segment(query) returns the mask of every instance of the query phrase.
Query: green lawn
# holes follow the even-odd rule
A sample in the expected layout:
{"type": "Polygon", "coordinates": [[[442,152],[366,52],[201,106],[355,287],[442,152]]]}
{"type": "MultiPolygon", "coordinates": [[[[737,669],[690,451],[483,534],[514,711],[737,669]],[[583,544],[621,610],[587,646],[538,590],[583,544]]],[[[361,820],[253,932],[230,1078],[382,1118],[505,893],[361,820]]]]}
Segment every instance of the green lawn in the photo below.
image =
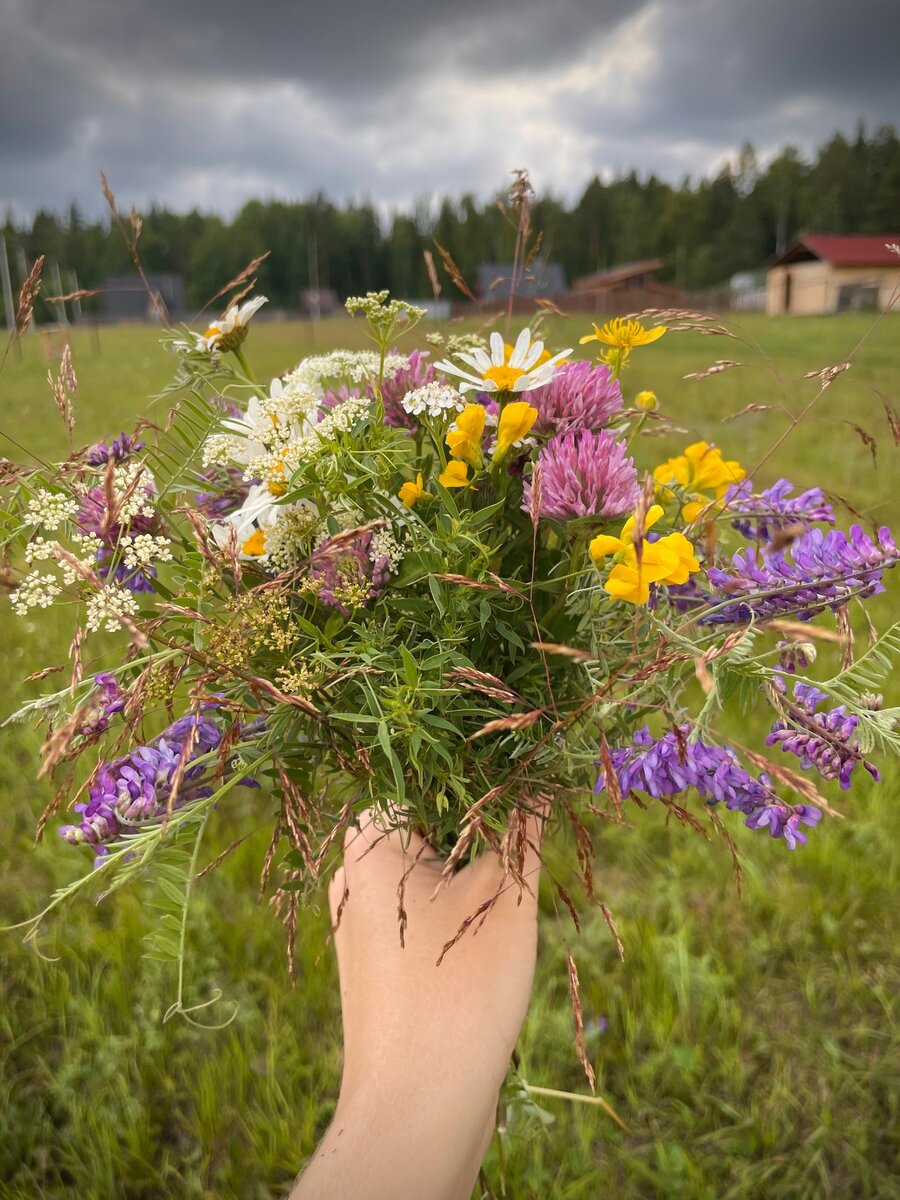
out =
{"type": "MultiPolygon", "coordinates": [[[[727,853],[649,811],[632,813],[630,827],[596,829],[598,890],[615,915],[627,952],[621,964],[601,914],[587,912],[580,937],[545,889],[538,982],[520,1048],[523,1075],[533,1084],[586,1092],[574,1048],[566,979],[564,939],[576,955],[598,1089],[627,1123],[625,1133],[597,1107],[545,1100],[555,1120],[544,1133],[515,1121],[502,1156],[492,1149],[485,1175],[496,1196],[631,1200],[668,1196],[694,1200],[811,1200],[898,1196],[898,1033],[891,1014],[899,982],[889,914],[896,908],[899,773],[888,769],[880,786],[861,780],[850,795],[822,787],[847,820],[826,820],[797,854],[730,821],[743,854],[744,890],[737,896],[727,853]]],[[[95,906],[79,904],[49,926],[36,955],[5,934],[0,1015],[0,1198],[132,1200],[161,1197],[260,1200],[282,1194],[329,1121],[341,1065],[336,973],[321,910],[307,911],[298,943],[299,986],[289,987],[279,922],[254,900],[267,834],[263,828],[205,882],[192,917],[189,999],[221,989],[220,1020],[237,1013],[226,1029],[207,1032],[161,1018],[175,994],[171,970],[142,957],[141,937],[154,925],[149,884],[95,906]]],[[[741,342],[675,333],[635,356],[625,391],[653,387],[669,420],[691,432],[641,443],[642,465],[650,466],[697,435],[710,438],[752,468],[817,387],[803,373],[843,361],[873,325],[870,317],[769,320],[753,315],[740,323],[778,369],[741,342]],[[726,357],[748,364],[703,381],[683,382],[682,376],[726,357]],[[751,403],[773,407],[722,425],[721,420],[751,403]]],[[[824,484],[879,521],[896,522],[896,455],[878,392],[897,402],[900,320],[892,316],[868,335],[855,360],[757,478],[824,484]],[[847,421],[861,425],[878,439],[878,468],[847,421]]],[[[85,864],[52,834],[35,850],[32,828],[50,792],[35,780],[39,739],[22,725],[0,730],[0,919],[21,919],[85,864]]],[[[152,328],[120,328],[74,334],[80,443],[128,427],[172,373],[152,328]]],[[[48,392],[40,339],[28,337],[22,363],[11,356],[0,378],[0,456],[17,457],[8,435],[48,456],[65,454],[66,440],[48,392]]],[[[5,713],[39,688],[20,682],[32,669],[65,660],[71,631],[63,615],[25,621],[0,609],[5,713]]],[[[311,348],[309,325],[259,322],[247,346],[260,377],[286,369],[311,348]]],[[[219,810],[218,846],[267,813],[265,798],[254,792],[219,810]]],[[[348,321],[318,326],[314,349],[361,343],[348,321]]],[[[571,887],[571,849],[561,833],[552,846],[549,867],[571,887]]],[[[871,608],[882,626],[896,609],[897,579],[871,608]]],[[[552,337],[574,345],[586,324],[557,321],[552,337]]],[[[740,733],[749,740],[764,729],[750,714],[740,733]]]]}

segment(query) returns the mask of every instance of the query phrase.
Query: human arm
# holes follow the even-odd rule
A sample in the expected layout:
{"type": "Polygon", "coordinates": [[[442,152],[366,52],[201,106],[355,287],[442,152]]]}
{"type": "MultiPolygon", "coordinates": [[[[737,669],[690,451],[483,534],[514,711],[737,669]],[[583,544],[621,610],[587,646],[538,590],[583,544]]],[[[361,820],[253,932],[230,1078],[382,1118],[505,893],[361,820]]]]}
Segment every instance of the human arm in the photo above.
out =
{"type": "Polygon", "coordinates": [[[489,852],[455,874],[437,893],[443,864],[416,834],[380,833],[369,815],[346,839],[344,865],[336,874],[329,892],[339,967],[344,1031],[344,1072],[335,1118],[294,1192],[291,1200],[387,1200],[468,1200],[491,1135],[498,1094],[528,1006],[536,959],[539,819],[530,819],[522,890],[505,872],[497,855],[489,852]],[[436,966],[443,947],[455,937],[462,923],[496,895],[496,901],[482,923],[476,920],[436,966]],[[415,861],[404,885],[405,947],[399,945],[398,884],[415,861]]]}

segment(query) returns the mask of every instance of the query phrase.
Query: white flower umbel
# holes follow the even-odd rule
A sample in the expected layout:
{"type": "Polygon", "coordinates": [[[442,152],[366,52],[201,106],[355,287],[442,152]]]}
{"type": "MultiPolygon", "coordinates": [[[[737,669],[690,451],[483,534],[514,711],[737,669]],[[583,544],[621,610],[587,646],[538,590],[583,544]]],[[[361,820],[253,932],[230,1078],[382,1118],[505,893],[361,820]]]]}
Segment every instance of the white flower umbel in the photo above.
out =
{"type": "Polygon", "coordinates": [[[401,400],[402,407],[408,414],[418,417],[425,415],[431,418],[439,418],[447,414],[460,412],[465,405],[458,390],[435,380],[407,393],[401,400]]]}
{"type": "Polygon", "coordinates": [[[238,348],[246,337],[249,322],[258,310],[268,301],[265,296],[257,296],[239,305],[232,305],[220,319],[211,323],[203,335],[195,335],[195,349],[212,354],[238,348]]]}
{"type": "Polygon", "coordinates": [[[62,493],[54,493],[42,488],[28,501],[26,519],[28,523],[51,532],[57,531],[60,525],[72,519],[79,511],[79,500],[62,493]]]}
{"type": "MultiPolygon", "coordinates": [[[[378,379],[380,355],[373,351],[358,351],[338,350],[325,355],[311,356],[301,361],[296,368],[285,376],[285,384],[299,384],[313,390],[321,395],[327,384],[337,382],[360,386],[378,379]]],[[[392,378],[401,370],[409,366],[409,359],[406,355],[388,354],[385,359],[384,378],[392,378]]]]}
{"type": "Polygon", "coordinates": [[[460,353],[456,356],[471,369],[467,371],[450,361],[442,361],[435,364],[435,369],[459,378],[463,381],[459,386],[459,392],[475,391],[521,393],[543,386],[551,380],[558,365],[571,351],[571,347],[551,357],[544,349],[544,343],[540,341],[532,342],[530,329],[524,329],[509,353],[500,334],[494,331],[490,338],[490,354],[480,349],[460,353]]]}
{"type": "Polygon", "coordinates": [[[12,593],[10,598],[14,611],[17,615],[24,616],[33,608],[46,608],[51,605],[62,589],[56,577],[51,574],[42,574],[36,569],[24,577],[17,590],[12,593]]]}
{"type": "Polygon", "coordinates": [[[262,464],[281,463],[280,474],[283,470],[285,447],[313,429],[319,397],[311,388],[293,379],[285,380],[272,379],[268,397],[252,397],[243,416],[224,420],[218,433],[211,435],[204,444],[202,454],[204,465],[235,463],[245,468],[245,478],[270,477],[262,464]]]}
{"type": "Polygon", "coordinates": [[[164,537],[159,537],[148,534],[140,534],[132,538],[125,538],[121,544],[122,560],[127,568],[135,568],[149,565],[154,562],[172,562],[172,556],[170,548],[172,542],[164,537]]]}
{"type": "Polygon", "coordinates": [[[131,617],[137,614],[138,606],[134,595],[127,589],[118,585],[110,584],[100,589],[89,598],[86,605],[86,628],[93,633],[102,629],[108,632],[114,632],[121,628],[123,616],[131,617]]]}

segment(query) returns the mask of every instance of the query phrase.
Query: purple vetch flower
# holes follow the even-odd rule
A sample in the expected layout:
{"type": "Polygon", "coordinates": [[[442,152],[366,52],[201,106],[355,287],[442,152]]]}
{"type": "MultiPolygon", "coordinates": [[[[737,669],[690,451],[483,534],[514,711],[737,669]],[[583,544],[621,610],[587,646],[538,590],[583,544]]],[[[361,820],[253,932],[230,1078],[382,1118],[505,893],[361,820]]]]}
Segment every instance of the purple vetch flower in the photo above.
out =
{"type": "Polygon", "coordinates": [[[612,377],[606,365],[594,366],[585,360],[561,365],[549,383],[528,393],[528,402],[538,409],[539,416],[533,428],[535,433],[560,435],[580,429],[588,429],[596,432],[606,425],[611,415],[622,408],[623,401],[619,382],[612,377]]]}
{"type": "Polygon", "coordinates": [[[345,535],[337,535],[324,541],[315,551],[310,561],[309,577],[321,602],[336,609],[346,616],[350,616],[353,610],[366,605],[379,596],[389,580],[392,567],[390,558],[387,554],[376,555],[372,549],[373,533],[368,531],[348,541],[345,535]]]}
{"type": "Polygon", "coordinates": [[[239,509],[248,495],[251,487],[259,484],[259,480],[246,481],[240,467],[212,467],[201,474],[200,479],[209,484],[210,490],[196,493],[194,499],[197,508],[210,519],[218,520],[229,515],[239,509]]]}
{"type": "MultiPolygon", "coordinates": [[[[401,401],[408,392],[424,386],[436,378],[435,368],[428,359],[428,353],[414,350],[409,354],[409,366],[401,368],[392,375],[385,377],[382,384],[382,394],[385,424],[398,427],[416,428],[416,419],[403,409],[401,401]]],[[[370,394],[374,394],[369,387],[370,394]]]]}
{"type": "Polygon", "coordinates": [[[121,463],[145,447],[145,443],[123,432],[109,444],[97,443],[89,449],[85,460],[87,464],[96,467],[103,466],[111,460],[117,463],[121,463]]]}
{"type": "MultiPolygon", "coordinates": [[[[722,802],[729,810],[743,812],[746,826],[753,829],[767,828],[772,838],[783,838],[791,850],[807,841],[799,825],[814,826],[821,819],[821,812],[810,805],[786,805],[773,790],[770,778],[764,772],[755,778],[741,764],[734,748],[708,745],[700,741],[689,742],[690,726],[685,724],[655,740],[646,726],[633,735],[633,746],[612,750],[611,755],[620,790],[624,795],[636,788],[656,798],[677,795],[693,787],[711,806],[722,802]]],[[[605,788],[605,774],[601,774],[594,791],[599,792],[605,788]]]]}
{"type": "Polygon", "coordinates": [[[874,541],[856,524],[849,532],[812,530],[796,540],[788,552],[753,546],[736,553],[728,570],[710,567],[707,572],[709,581],[718,596],[709,597],[714,604],[720,598],[728,601],[700,619],[704,623],[734,624],[785,616],[807,620],[827,608],[837,608],[855,594],[865,598],[883,591],[882,570],[896,566],[898,554],[889,529],[881,526],[874,541]]]}
{"type": "Polygon", "coordinates": [[[790,495],[794,485],[782,478],[771,487],[754,495],[750,479],[729,486],[723,501],[726,512],[734,514],[733,527],[747,538],[754,540],[769,541],[775,533],[793,524],[810,524],[821,522],[833,525],[835,520],[833,509],[819,487],[811,488],[795,496],[790,495]]]}
{"type": "Polygon", "coordinates": [[[825,780],[837,780],[844,791],[850,787],[853,770],[860,763],[876,782],[881,778],[877,768],[862,756],[855,732],[858,725],[858,716],[848,713],[843,704],[826,711],[818,707],[829,698],[826,693],[810,685],[798,681],[794,684],[793,701],[783,700],[785,716],[774,723],[766,740],[768,745],[779,745],[781,749],[797,756],[803,769],[814,768],[825,780]]]}
{"type": "MultiPolygon", "coordinates": [[[[154,741],[102,766],[92,781],[87,801],[73,806],[82,817],[79,823],[60,827],[60,835],[71,844],[90,844],[98,847],[98,859],[106,853],[105,844],[127,835],[146,823],[160,819],[167,810],[171,788],[183,753],[186,753],[185,766],[175,803],[175,811],[189,801],[213,795],[214,770],[203,765],[192,765],[198,758],[219,747],[223,736],[216,723],[206,715],[189,714],[178,719],[154,741]]],[[[254,787],[253,781],[244,778],[241,783],[254,787]]]]}
{"type": "MultiPolygon", "coordinates": [[[[631,512],[638,498],[637,473],[632,459],[627,456],[626,444],[606,430],[597,433],[583,429],[552,438],[540,451],[537,461],[540,468],[540,516],[560,520],[590,516],[617,517],[631,512]]],[[[523,507],[530,512],[532,499],[531,483],[526,481],[523,507]]]]}
{"type": "Polygon", "coordinates": [[[95,674],[93,678],[98,694],[91,698],[95,701],[93,712],[78,730],[80,734],[88,737],[104,732],[109,726],[109,720],[111,716],[124,710],[128,695],[122,692],[114,675],[108,672],[95,674]]]}

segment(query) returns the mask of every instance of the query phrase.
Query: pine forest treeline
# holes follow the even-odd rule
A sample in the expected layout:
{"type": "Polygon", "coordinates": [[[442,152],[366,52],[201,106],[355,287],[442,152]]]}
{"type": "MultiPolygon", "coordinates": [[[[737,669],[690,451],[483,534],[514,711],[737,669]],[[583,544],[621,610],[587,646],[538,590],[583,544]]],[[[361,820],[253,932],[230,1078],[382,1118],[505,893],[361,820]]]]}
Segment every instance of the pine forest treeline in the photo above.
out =
{"type": "MultiPolygon", "coordinates": [[[[568,279],[626,261],[659,257],[666,263],[658,278],[690,290],[721,286],[733,272],[757,269],[801,232],[864,233],[896,232],[900,221],[900,141],[894,127],[882,127],[869,137],[861,125],[854,138],[836,133],[809,162],[790,146],[762,169],[750,144],[717,177],[674,185],[632,172],[604,184],[596,175],[571,207],[550,195],[538,196],[532,224],[543,233],[542,256],[562,264],[568,279]]],[[[140,249],[145,271],[182,274],[190,306],[199,307],[250,260],[267,249],[271,254],[259,271],[259,287],[276,307],[297,308],[300,291],[313,283],[334,289],[340,298],[380,286],[412,299],[432,294],[422,252],[438,240],[470,280],[480,262],[510,262],[515,237],[497,204],[470,196],[419,203],[414,210],[382,217],[371,202],[335,205],[322,194],[297,202],[252,200],[231,221],[196,211],[181,215],[156,206],[144,214],[140,249]]],[[[30,225],[16,224],[9,216],[0,231],[5,235],[13,266],[41,254],[60,266],[64,280],[74,271],[81,288],[101,288],[105,276],[134,269],[120,233],[106,221],[86,222],[73,204],[65,217],[40,210],[30,225]]],[[[446,295],[457,295],[446,280],[446,295]]]]}

